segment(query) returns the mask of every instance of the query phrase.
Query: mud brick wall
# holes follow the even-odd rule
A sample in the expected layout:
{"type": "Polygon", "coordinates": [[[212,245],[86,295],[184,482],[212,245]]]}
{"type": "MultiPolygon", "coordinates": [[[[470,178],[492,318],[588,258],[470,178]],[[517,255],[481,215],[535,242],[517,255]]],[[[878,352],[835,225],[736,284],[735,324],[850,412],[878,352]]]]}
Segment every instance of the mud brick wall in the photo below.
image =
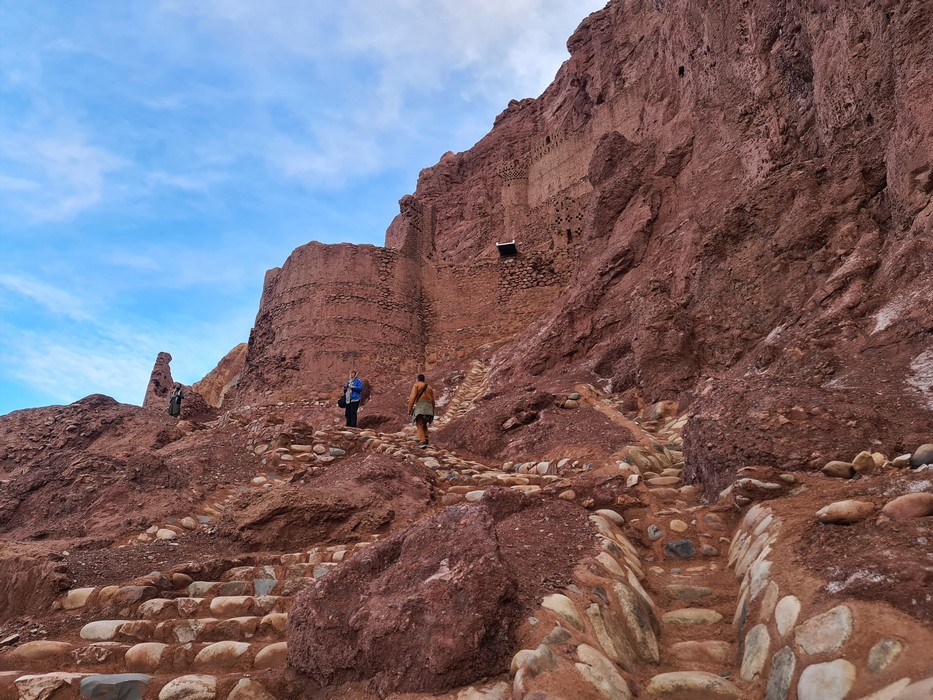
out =
{"type": "Polygon", "coordinates": [[[574,197],[578,197],[590,192],[592,188],[586,178],[587,170],[598,140],[590,135],[587,130],[584,135],[568,136],[560,132],[548,135],[540,145],[531,152],[527,172],[527,181],[528,204],[532,207],[537,207],[559,194],[574,197]]]}
{"type": "Polygon", "coordinates": [[[397,251],[369,246],[308,244],[295,250],[282,268],[275,268],[267,273],[259,312],[250,338],[246,368],[238,388],[240,402],[251,398],[292,398],[306,395],[309,391],[334,387],[342,383],[351,369],[358,368],[372,374],[390,374],[415,371],[423,356],[422,326],[419,317],[422,304],[419,263],[397,251]],[[275,387],[276,397],[267,396],[267,387],[275,387]]]}

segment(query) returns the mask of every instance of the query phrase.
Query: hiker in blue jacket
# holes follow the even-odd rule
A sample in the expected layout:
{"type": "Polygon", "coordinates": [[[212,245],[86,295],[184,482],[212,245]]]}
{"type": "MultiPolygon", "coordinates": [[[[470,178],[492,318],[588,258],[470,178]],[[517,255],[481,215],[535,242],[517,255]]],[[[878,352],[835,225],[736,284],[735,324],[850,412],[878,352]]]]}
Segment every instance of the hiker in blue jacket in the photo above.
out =
{"type": "Polygon", "coordinates": [[[357,415],[360,404],[361,396],[363,389],[363,382],[358,376],[357,372],[353,369],[348,380],[344,386],[344,395],[346,403],[345,412],[347,427],[357,427],[357,415]]]}

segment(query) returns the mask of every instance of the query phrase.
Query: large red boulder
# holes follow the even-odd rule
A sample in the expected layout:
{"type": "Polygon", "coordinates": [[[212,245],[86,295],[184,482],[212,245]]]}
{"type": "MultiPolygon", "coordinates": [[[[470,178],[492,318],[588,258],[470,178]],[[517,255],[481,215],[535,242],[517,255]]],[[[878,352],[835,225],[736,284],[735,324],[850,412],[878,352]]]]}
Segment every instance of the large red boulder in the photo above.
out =
{"type": "Polygon", "coordinates": [[[288,617],[288,664],[323,685],[365,681],[380,696],[395,692],[439,692],[506,671],[516,646],[514,635],[519,622],[544,596],[570,583],[570,574],[581,556],[596,550],[595,537],[583,508],[555,499],[529,498],[508,489],[490,489],[479,503],[450,507],[358,553],[299,595],[288,617]]]}

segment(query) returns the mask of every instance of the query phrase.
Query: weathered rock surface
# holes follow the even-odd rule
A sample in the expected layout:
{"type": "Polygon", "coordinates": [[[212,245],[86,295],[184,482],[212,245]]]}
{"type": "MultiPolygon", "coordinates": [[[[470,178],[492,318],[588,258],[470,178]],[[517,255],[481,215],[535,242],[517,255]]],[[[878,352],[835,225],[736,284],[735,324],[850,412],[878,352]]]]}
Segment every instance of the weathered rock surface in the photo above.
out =
{"type": "Polygon", "coordinates": [[[219,362],[215,368],[199,381],[192,385],[192,389],[200,395],[209,406],[216,408],[221,407],[227,391],[235,386],[245,366],[248,347],[246,343],[241,343],[236,346],[223,358],[219,362]]]}
{"type": "MultiPolygon", "coordinates": [[[[147,409],[167,412],[169,398],[173,390],[174,382],[170,367],[172,356],[166,352],[160,352],[156,359],[142,405],[147,409]]],[[[191,386],[183,385],[183,399],[181,409],[181,418],[202,418],[211,416],[211,405],[191,386]]]]}
{"type": "MultiPolygon", "coordinates": [[[[494,489],[481,503],[450,507],[372,546],[299,595],[288,619],[288,664],[322,684],[366,679],[378,693],[427,691],[437,692],[507,670],[513,652],[514,634],[524,606],[535,600],[523,588],[528,562],[518,548],[509,550],[498,547],[496,530],[520,519],[541,523],[562,512],[564,521],[580,510],[559,500],[543,511],[516,492],[494,489]]],[[[585,515],[581,514],[576,527],[585,527],[585,515]]]]}
{"type": "Polygon", "coordinates": [[[312,479],[306,487],[263,489],[245,491],[229,503],[218,523],[218,529],[221,534],[257,550],[274,546],[295,549],[323,542],[334,543],[354,541],[362,536],[407,525],[425,513],[432,503],[432,485],[435,480],[434,472],[419,463],[402,463],[380,454],[359,454],[343,460],[340,466],[312,479]]]}
{"type": "Polygon", "coordinates": [[[331,390],[356,364],[381,381],[501,344],[490,390],[510,393],[529,377],[611,382],[615,390],[634,389],[648,400],[676,399],[693,414],[684,434],[688,481],[701,476],[709,497],[729,483],[732,469],[747,464],[818,469],[835,453],[854,455],[876,440],[894,453],[929,439],[931,356],[925,334],[933,319],[929,294],[908,281],[927,278],[933,269],[929,122],[933,60],[919,27],[930,23],[924,3],[858,8],[837,1],[814,12],[808,2],[776,12],[767,0],[742,5],[667,0],[662,13],[650,4],[616,1],[586,19],[568,42],[571,56],[541,98],[511,102],[488,135],[463,154],[450,153],[422,172],[414,195],[403,198],[384,247],[307,244],[268,275],[235,402],[267,401],[331,390]],[[350,266],[369,283],[347,294],[342,272],[350,266]],[[518,239],[519,256],[499,258],[494,242],[518,239]]]}

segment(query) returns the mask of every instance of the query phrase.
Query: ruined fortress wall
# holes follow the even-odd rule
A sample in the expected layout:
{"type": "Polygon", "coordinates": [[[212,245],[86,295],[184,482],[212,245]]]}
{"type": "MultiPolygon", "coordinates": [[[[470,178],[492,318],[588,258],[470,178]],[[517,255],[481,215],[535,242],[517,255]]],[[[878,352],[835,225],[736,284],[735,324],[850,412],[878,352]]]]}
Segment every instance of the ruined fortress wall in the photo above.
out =
{"type": "Polygon", "coordinates": [[[549,308],[556,301],[572,274],[572,261],[564,250],[556,259],[552,253],[528,251],[514,257],[489,259],[462,265],[441,265],[430,268],[425,278],[425,294],[431,300],[426,315],[426,366],[482,354],[478,349],[485,345],[495,346],[513,338],[549,308]]]}
{"type": "Polygon", "coordinates": [[[424,279],[424,295],[429,301],[425,323],[427,366],[481,354],[480,348],[485,345],[496,346],[515,337],[550,308],[571,281],[581,255],[583,216],[590,189],[586,180],[575,177],[574,184],[560,190],[532,206],[530,202],[529,159],[515,159],[499,163],[495,169],[503,207],[503,225],[478,253],[477,259],[471,263],[427,265],[424,279]],[[515,239],[518,250],[518,256],[500,258],[494,244],[515,239]]]}
{"type": "Polygon", "coordinates": [[[256,323],[250,337],[246,368],[238,388],[239,401],[266,395],[270,386],[276,398],[297,398],[336,387],[344,381],[350,369],[356,368],[376,376],[414,371],[421,363],[423,348],[420,316],[422,300],[419,264],[395,250],[346,244],[327,245],[313,242],[297,248],[282,267],[268,272],[256,323]]]}
{"type": "Polygon", "coordinates": [[[547,202],[549,198],[560,196],[576,198],[585,195],[592,189],[586,178],[587,170],[598,140],[592,137],[588,129],[581,134],[568,135],[562,132],[547,135],[542,142],[531,152],[527,169],[527,201],[529,207],[537,207],[547,202]]]}

